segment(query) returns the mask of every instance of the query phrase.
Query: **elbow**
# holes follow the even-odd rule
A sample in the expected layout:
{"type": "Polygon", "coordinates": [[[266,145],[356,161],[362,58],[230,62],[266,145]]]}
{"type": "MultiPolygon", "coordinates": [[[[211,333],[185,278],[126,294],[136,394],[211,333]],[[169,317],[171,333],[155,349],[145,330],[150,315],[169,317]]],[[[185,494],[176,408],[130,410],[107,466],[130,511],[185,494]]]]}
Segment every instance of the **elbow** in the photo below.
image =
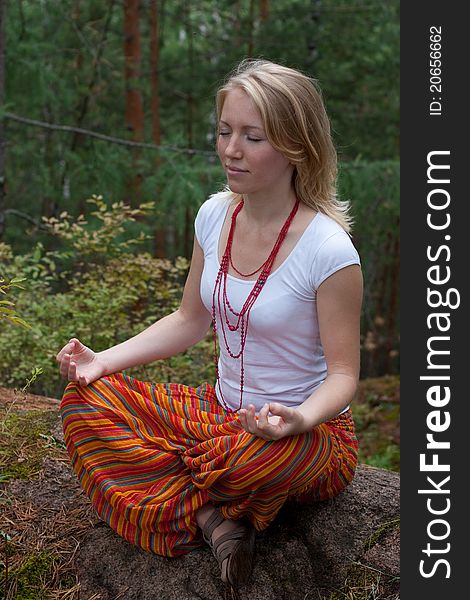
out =
{"type": "Polygon", "coordinates": [[[208,332],[212,321],[210,314],[206,311],[202,311],[197,314],[190,313],[180,307],[176,312],[176,315],[181,326],[186,333],[190,341],[189,346],[196,344],[204,338],[208,332]]]}
{"type": "Polygon", "coordinates": [[[359,372],[354,370],[346,369],[342,369],[340,370],[334,370],[328,371],[327,378],[334,381],[342,387],[350,398],[354,397],[357,391],[359,382],[359,372]]]}

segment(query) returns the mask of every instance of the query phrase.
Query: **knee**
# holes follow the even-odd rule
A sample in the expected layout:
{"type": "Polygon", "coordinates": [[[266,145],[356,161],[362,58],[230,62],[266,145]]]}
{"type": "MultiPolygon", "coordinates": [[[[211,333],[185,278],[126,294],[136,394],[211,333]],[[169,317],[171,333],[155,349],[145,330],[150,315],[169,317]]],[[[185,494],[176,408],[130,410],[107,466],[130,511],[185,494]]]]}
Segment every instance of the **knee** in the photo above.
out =
{"type": "Polygon", "coordinates": [[[81,386],[78,382],[74,381],[69,381],[65,388],[62,396],[60,408],[62,413],[68,408],[81,404],[85,401],[87,387],[81,386]]]}
{"type": "Polygon", "coordinates": [[[251,442],[242,454],[240,468],[245,476],[249,476],[257,487],[267,485],[271,487],[274,483],[278,485],[287,484],[292,480],[297,478],[299,473],[303,473],[312,461],[312,443],[310,433],[303,436],[292,436],[273,441],[265,441],[258,437],[251,442]]]}

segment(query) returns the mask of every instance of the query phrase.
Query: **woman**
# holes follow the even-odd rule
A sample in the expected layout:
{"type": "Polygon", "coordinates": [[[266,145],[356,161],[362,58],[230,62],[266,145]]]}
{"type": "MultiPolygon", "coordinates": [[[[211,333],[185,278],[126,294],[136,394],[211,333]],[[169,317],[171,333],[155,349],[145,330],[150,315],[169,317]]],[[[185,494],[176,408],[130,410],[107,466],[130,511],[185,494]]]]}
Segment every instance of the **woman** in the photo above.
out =
{"type": "Polygon", "coordinates": [[[360,262],[349,236],[348,206],[335,196],[336,157],[327,116],[315,81],[295,70],[266,61],[243,61],[217,93],[218,139],[216,148],[227,177],[228,188],[206,200],[196,216],[193,256],[180,307],[133,338],[101,352],[93,352],[74,337],[57,355],[62,376],[70,381],[61,403],[65,436],[73,467],[100,516],[128,541],[164,556],[177,556],[207,542],[219,562],[222,580],[234,588],[248,581],[253,561],[254,531],[266,529],[287,499],[312,500],[329,498],[341,492],[352,479],[357,461],[357,443],[349,404],[355,393],[359,372],[359,327],[362,292],[360,262]],[[177,384],[143,383],[120,373],[125,369],[177,354],[202,339],[213,324],[217,371],[215,386],[205,384],[196,389],[177,384]]]}

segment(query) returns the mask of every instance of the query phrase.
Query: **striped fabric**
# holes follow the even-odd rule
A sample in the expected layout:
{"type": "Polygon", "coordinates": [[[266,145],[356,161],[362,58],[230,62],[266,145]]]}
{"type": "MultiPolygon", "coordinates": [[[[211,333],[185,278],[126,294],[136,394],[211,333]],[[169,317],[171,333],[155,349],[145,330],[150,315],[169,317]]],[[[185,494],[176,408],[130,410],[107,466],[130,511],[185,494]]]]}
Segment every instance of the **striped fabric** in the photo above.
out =
{"type": "Polygon", "coordinates": [[[66,388],[61,407],[66,442],[74,470],[98,513],[120,536],[140,547],[168,557],[181,555],[204,543],[196,522],[195,511],[208,502],[218,505],[224,517],[235,519],[246,516],[258,530],[264,530],[272,521],[288,497],[303,501],[320,500],[335,496],[352,480],[357,460],[357,444],[350,410],[308,433],[268,442],[243,430],[236,415],[227,413],[218,403],[212,386],[205,384],[196,389],[178,384],[156,384],[138,381],[122,373],[100,379],[86,388],[70,382],[66,388]]]}

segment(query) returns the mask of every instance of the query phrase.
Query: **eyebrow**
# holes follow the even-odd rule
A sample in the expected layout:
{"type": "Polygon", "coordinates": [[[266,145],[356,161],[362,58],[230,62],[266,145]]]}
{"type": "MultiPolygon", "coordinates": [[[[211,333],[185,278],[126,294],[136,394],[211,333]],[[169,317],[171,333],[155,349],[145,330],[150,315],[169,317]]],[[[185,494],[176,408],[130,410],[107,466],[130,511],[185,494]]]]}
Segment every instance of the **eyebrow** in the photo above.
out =
{"type": "MultiPolygon", "coordinates": [[[[249,129],[255,129],[260,131],[264,131],[263,128],[257,126],[251,125],[246,125],[241,128],[246,130],[249,129]]],[[[221,120],[220,119],[219,124],[223,124],[229,126],[230,128],[230,124],[225,121],[221,120]]]]}

